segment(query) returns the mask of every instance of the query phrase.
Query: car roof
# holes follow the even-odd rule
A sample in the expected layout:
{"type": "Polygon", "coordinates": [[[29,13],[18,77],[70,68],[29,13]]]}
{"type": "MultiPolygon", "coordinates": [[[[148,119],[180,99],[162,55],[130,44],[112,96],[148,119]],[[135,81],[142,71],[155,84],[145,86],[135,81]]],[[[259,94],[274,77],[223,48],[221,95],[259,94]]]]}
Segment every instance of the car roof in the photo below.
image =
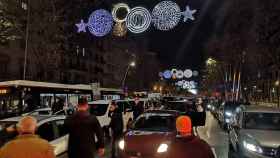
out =
{"type": "MultiPolygon", "coordinates": [[[[52,118],[56,118],[59,117],[63,118],[62,116],[58,116],[54,115],[55,116],[48,115],[50,116],[44,115],[29,115],[33,117],[39,122],[52,118]]],[[[22,118],[25,116],[16,116],[18,117],[13,117],[0,120],[0,122],[17,122],[22,118]]]]}
{"type": "Polygon", "coordinates": [[[276,108],[270,107],[251,105],[252,106],[246,106],[244,110],[242,111],[247,112],[257,112],[272,113],[280,113],[280,109],[276,108]]]}
{"type": "Polygon", "coordinates": [[[179,112],[175,110],[149,110],[144,113],[147,113],[160,114],[158,115],[162,114],[166,114],[175,115],[179,115],[179,112]]]}
{"type": "Polygon", "coordinates": [[[98,100],[94,101],[88,102],[88,104],[108,104],[112,101],[108,100],[98,100]]]}

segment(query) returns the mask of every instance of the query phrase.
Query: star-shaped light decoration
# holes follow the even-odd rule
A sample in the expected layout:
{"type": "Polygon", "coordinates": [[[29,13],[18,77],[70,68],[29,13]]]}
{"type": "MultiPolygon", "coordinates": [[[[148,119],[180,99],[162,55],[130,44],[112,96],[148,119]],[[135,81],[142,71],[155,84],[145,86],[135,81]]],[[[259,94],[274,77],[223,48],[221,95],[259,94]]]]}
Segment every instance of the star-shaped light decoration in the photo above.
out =
{"type": "Polygon", "coordinates": [[[81,20],[81,22],[75,25],[78,27],[78,32],[77,30],[78,33],[85,32],[86,32],[86,30],[87,24],[83,22],[85,21],[83,20],[81,20]]]}
{"type": "Polygon", "coordinates": [[[189,19],[193,21],[194,19],[195,21],[195,19],[193,15],[194,14],[198,11],[196,10],[191,10],[189,6],[186,6],[186,10],[183,12],[182,13],[183,17],[184,15],[184,22],[187,22],[188,20],[189,19]]]}

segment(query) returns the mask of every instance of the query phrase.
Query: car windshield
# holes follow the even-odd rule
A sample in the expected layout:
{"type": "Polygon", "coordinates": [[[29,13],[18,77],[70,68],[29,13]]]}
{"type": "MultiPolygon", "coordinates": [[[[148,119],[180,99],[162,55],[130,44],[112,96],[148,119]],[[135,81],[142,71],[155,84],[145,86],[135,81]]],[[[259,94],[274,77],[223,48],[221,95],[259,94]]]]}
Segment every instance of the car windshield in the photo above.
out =
{"type": "Polygon", "coordinates": [[[171,115],[167,115],[151,114],[144,114],[138,118],[134,124],[134,125],[133,129],[136,130],[155,131],[159,131],[163,132],[176,130],[175,129],[175,117],[171,115]]]}
{"type": "Polygon", "coordinates": [[[245,129],[249,129],[264,130],[280,130],[280,113],[266,113],[252,112],[248,112],[243,115],[245,115],[244,124],[245,129]]]}
{"type": "Polygon", "coordinates": [[[196,106],[191,105],[190,103],[184,102],[168,102],[165,106],[166,109],[169,110],[174,110],[184,113],[188,112],[192,112],[197,111],[196,106]]]}

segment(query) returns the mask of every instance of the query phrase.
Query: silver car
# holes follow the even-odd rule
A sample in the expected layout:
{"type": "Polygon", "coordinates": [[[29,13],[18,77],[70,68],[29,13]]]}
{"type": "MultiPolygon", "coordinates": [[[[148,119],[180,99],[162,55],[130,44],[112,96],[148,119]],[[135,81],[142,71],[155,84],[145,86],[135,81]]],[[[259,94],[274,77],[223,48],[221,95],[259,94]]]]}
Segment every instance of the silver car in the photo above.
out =
{"type": "Polygon", "coordinates": [[[235,157],[238,158],[280,158],[280,111],[279,109],[264,107],[251,106],[249,107],[242,107],[238,108],[233,122],[230,126],[229,137],[229,158],[235,157]]]}
{"type": "MultiPolygon", "coordinates": [[[[55,155],[58,157],[64,157],[66,154],[68,147],[68,134],[65,129],[64,123],[66,116],[50,116],[34,115],[38,122],[38,128],[36,134],[37,134],[42,138],[47,140],[54,146],[55,150],[55,155]]],[[[9,118],[1,120],[0,121],[0,131],[10,126],[16,125],[21,118],[22,117],[11,117],[13,118],[9,118]]],[[[9,141],[9,140],[14,138],[10,137],[9,138],[9,139],[4,141],[9,141]]],[[[0,140],[4,140],[1,137],[0,140]]],[[[4,143],[6,142],[1,142],[4,143]]]]}

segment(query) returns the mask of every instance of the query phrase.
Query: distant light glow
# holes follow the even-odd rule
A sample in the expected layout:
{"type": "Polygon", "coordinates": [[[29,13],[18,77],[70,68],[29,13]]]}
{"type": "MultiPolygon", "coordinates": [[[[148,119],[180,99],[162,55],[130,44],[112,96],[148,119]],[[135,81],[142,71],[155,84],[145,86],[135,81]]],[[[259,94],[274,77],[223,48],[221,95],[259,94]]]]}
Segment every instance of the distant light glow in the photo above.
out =
{"type": "Polygon", "coordinates": [[[193,94],[196,95],[198,94],[198,90],[196,89],[191,89],[189,90],[187,91],[193,94]]]}

